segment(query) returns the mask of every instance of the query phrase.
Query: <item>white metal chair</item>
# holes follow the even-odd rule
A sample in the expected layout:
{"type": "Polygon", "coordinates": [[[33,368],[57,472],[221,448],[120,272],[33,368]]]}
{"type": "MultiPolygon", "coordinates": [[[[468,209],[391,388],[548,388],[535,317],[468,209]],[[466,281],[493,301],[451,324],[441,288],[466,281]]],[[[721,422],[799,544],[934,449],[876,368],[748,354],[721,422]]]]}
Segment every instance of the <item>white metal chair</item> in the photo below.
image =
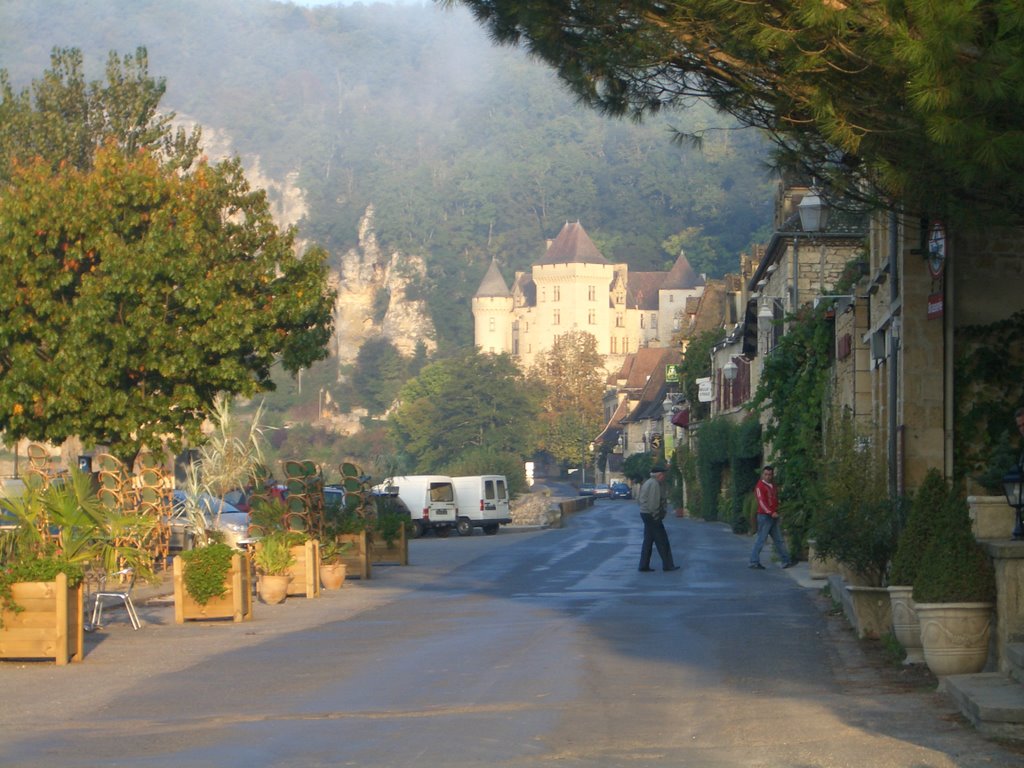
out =
{"type": "Polygon", "coordinates": [[[119,577],[121,584],[116,588],[108,588],[106,582],[108,577],[102,577],[99,588],[94,594],[94,603],[92,619],[93,628],[99,628],[105,599],[120,601],[125,607],[134,629],[138,630],[141,624],[131,598],[131,594],[135,581],[134,569],[126,568],[109,575],[112,577],[119,577]]]}

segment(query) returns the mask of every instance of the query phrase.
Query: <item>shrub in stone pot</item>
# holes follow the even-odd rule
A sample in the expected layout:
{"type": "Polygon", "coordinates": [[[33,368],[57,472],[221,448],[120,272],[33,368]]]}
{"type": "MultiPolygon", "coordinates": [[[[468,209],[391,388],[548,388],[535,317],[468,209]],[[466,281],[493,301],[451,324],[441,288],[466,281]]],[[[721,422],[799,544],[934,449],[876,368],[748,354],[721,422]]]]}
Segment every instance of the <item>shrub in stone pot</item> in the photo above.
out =
{"type": "Polygon", "coordinates": [[[906,522],[899,535],[889,577],[889,586],[894,634],[906,653],[905,663],[920,663],[924,661],[921,643],[920,625],[912,592],[923,557],[934,537],[937,523],[942,517],[938,513],[948,501],[950,491],[949,484],[936,468],[928,472],[909,505],[906,522]]]}
{"type": "Polygon", "coordinates": [[[914,579],[913,596],[921,629],[921,639],[925,661],[936,676],[974,673],[983,670],[987,660],[995,594],[995,579],[993,566],[987,554],[972,535],[966,500],[951,493],[936,513],[937,520],[933,538],[925,551],[914,579]]]}
{"type": "Polygon", "coordinates": [[[826,514],[821,515],[816,523],[816,556],[826,558],[834,558],[839,564],[847,584],[845,588],[848,599],[843,601],[849,618],[859,637],[880,638],[892,630],[892,616],[890,594],[883,585],[888,565],[896,546],[896,538],[902,516],[902,505],[899,500],[881,499],[845,499],[830,505],[826,514]]]}

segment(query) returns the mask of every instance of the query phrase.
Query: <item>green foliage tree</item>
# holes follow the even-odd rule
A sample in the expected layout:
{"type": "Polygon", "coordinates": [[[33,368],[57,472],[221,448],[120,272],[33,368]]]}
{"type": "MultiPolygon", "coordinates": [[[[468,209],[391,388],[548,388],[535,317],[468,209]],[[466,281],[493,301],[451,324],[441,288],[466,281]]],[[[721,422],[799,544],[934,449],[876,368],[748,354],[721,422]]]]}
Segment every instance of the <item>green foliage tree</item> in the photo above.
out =
{"type": "Polygon", "coordinates": [[[400,404],[389,417],[389,427],[393,440],[407,458],[410,468],[416,472],[435,472],[480,449],[524,457],[532,453],[535,445],[535,426],[540,400],[538,388],[528,381],[509,356],[486,354],[474,349],[455,357],[428,364],[417,377],[407,382],[399,394],[400,404]]]}
{"type": "Polygon", "coordinates": [[[645,1],[576,3],[569,0],[462,0],[500,43],[520,43],[551,66],[583,101],[607,113],[637,117],[666,108],[687,108],[703,96],[744,124],[764,129],[774,142],[779,163],[802,167],[850,192],[869,185],[884,197],[902,202],[909,210],[975,219],[982,207],[1019,222],[1024,205],[1024,139],[1020,119],[1024,106],[1024,72],[1016,65],[1024,56],[1024,34],[1019,4],[1012,2],[962,4],[917,0],[900,3],[859,2],[825,3],[814,0],[733,3],[711,0],[653,3],[645,1]]]}
{"type": "Polygon", "coordinates": [[[571,331],[556,338],[551,348],[538,355],[531,375],[544,386],[545,393],[540,422],[540,448],[548,451],[560,461],[580,466],[588,457],[588,445],[604,428],[602,402],[604,379],[603,360],[597,351],[597,342],[593,335],[582,331],[571,331]]]}
{"type": "Polygon", "coordinates": [[[468,450],[460,455],[458,459],[442,468],[443,472],[451,476],[467,476],[487,474],[499,474],[505,476],[510,497],[527,492],[529,488],[526,478],[523,457],[512,453],[500,452],[486,448],[468,450]]]}
{"type": "Polygon", "coordinates": [[[710,403],[700,403],[698,396],[698,379],[709,377],[711,373],[710,355],[713,347],[723,339],[723,332],[719,329],[710,329],[702,332],[687,342],[680,365],[680,379],[682,383],[684,393],[690,405],[692,420],[699,420],[708,416],[710,412],[710,403]]]}
{"type": "Polygon", "coordinates": [[[649,477],[653,464],[653,459],[651,455],[647,453],[637,453],[631,455],[624,460],[623,465],[623,474],[635,483],[641,483],[649,477]]]}
{"type": "Polygon", "coordinates": [[[766,357],[761,379],[751,405],[766,417],[765,439],[773,448],[772,458],[780,484],[780,504],[784,510],[783,526],[802,545],[813,513],[821,502],[820,468],[823,453],[822,438],[825,398],[828,384],[833,340],[832,325],[827,319],[823,305],[816,309],[805,307],[795,316],[788,319],[789,327],[776,348],[766,357]]]}
{"type": "Polygon", "coordinates": [[[132,458],[142,446],[198,439],[200,425],[219,394],[248,396],[273,387],[270,368],[277,363],[293,373],[322,357],[331,334],[333,297],[326,284],[326,253],[315,247],[299,258],[294,251],[295,230],[279,231],[272,219],[265,193],[251,190],[236,159],[212,165],[202,161],[191,170],[144,147],[130,153],[112,137],[83,168],[44,157],[8,157],[10,176],[0,190],[0,301],[6,309],[0,321],[0,427],[9,437],[59,442],[75,434],[87,444],[103,444],[123,458],[132,458]]]}
{"type": "Polygon", "coordinates": [[[388,409],[398,394],[401,387],[408,378],[409,362],[401,354],[392,342],[383,337],[368,339],[361,347],[357,355],[355,369],[352,376],[352,382],[362,401],[372,413],[383,413],[388,409]]]}
{"type": "Polygon", "coordinates": [[[197,128],[190,133],[172,127],[174,112],[158,113],[158,107],[166,89],[166,81],[149,76],[147,49],[139,47],[134,55],[119,56],[111,51],[106,68],[106,80],[87,82],[83,70],[83,52],[74,48],[54,49],[51,55],[51,67],[31,87],[15,91],[6,70],[0,71],[0,179],[10,179],[11,162],[43,158],[54,171],[67,163],[81,171],[91,170],[97,149],[112,143],[129,156],[143,150],[160,154],[168,167],[189,168],[199,153],[200,132],[197,128]]]}

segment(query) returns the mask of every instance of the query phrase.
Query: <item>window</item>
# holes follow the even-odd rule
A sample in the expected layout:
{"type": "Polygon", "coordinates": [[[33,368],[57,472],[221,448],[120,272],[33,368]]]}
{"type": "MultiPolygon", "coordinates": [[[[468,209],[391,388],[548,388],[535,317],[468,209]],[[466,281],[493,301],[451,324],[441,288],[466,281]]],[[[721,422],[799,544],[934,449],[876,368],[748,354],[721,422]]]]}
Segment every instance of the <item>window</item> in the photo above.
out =
{"type": "Polygon", "coordinates": [[[553,301],[558,302],[560,299],[560,286],[553,286],[553,301]]]}
{"type": "Polygon", "coordinates": [[[645,322],[645,317],[642,313],[640,316],[640,328],[643,329],[646,327],[645,322]]]}
{"type": "Polygon", "coordinates": [[[540,298],[540,302],[545,304],[546,300],[546,288],[541,287],[540,298]]]}
{"type": "Polygon", "coordinates": [[[553,312],[553,325],[560,325],[560,311],[556,308],[553,312]]]}
{"type": "Polygon", "coordinates": [[[623,315],[620,311],[620,313],[616,313],[616,321],[615,325],[620,328],[625,326],[624,325],[623,315]]]}
{"type": "Polygon", "coordinates": [[[652,312],[650,326],[653,329],[657,329],[658,325],[657,318],[657,314],[652,312]]]}
{"type": "Polygon", "coordinates": [[[588,298],[591,302],[596,300],[596,287],[592,285],[588,287],[588,298]]]}
{"type": "Polygon", "coordinates": [[[489,331],[494,332],[496,329],[496,318],[492,317],[490,318],[489,319],[489,331]]]}
{"type": "Polygon", "coordinates": [[[591,326],[596,324],[596,310],[590,309],[588,313],[588,322],[591,326]]]}
{"type": "Polygon", "coordinates": [[[612,336],[610,340],[610,354],[617,354],[617,337],[612,336]]]}
{"type": "Polygon", "coordinates": [[[628,337],[623,337],[623,348],[622,350],[623,354],[628,354],[629,348],[628,337]]]}

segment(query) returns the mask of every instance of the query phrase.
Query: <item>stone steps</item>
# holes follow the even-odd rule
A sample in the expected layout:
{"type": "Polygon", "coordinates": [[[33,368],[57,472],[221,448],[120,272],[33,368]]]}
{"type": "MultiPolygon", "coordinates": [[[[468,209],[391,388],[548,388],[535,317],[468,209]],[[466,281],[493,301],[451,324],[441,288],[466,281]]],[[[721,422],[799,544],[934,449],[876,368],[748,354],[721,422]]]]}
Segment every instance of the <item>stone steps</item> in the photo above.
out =
{"type": "Polygon", "coordinates": [[[947,693],[965,716],[972,722],[979,732],[991,737],[1024,741],[1024,641],[1007,644],[1004,657],[1009,663],[1009,673],[984,673],[969,675],[955,675],[944,678],[943,685],[947,693]]]}

